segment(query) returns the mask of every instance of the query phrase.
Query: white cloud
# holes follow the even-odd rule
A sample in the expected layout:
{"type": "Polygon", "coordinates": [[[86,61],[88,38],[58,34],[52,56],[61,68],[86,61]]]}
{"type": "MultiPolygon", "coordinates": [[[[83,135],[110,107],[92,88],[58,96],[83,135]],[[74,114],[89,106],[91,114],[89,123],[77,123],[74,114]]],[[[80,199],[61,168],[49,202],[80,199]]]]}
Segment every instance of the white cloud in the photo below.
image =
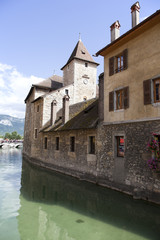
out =
{"type": "Polygon", "coordinates": [[[14,67],[9,65],[0,63],[0,114],[6,114],[17,117],[24,117],[25,113],[25,107],[24,100],[26,97],[32,85],[33,84],[37,83],[43,80],[42,78],[39,78],[35,76],[26,77],[21,73],[14,67]]]}

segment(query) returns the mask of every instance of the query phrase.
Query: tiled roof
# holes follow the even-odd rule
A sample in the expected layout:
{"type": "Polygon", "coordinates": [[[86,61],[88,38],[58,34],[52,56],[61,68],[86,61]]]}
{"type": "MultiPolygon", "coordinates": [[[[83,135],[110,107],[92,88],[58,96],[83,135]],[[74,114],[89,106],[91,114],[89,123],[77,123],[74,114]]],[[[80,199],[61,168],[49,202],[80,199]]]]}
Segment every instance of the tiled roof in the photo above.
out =
{"type": "Polygon", "coordinates": [[[99,64],[95,62],[84,45],[81,40],[79,40],[70,57],[67,62],[61,69],[62,71],[64,67],[70,63],[73,59],[77,59],[84,60],[84,61],[93,63],[99,65],[99,64]]]}
{"type": "Polygon", "coordinates": [[[50,88],[55,90],[62,87],[63,85],[63,78],[59,76],[55,75],[54,75],[49,78],[37,84],[35,84],[32,86],[39,87],[50,88]]]}

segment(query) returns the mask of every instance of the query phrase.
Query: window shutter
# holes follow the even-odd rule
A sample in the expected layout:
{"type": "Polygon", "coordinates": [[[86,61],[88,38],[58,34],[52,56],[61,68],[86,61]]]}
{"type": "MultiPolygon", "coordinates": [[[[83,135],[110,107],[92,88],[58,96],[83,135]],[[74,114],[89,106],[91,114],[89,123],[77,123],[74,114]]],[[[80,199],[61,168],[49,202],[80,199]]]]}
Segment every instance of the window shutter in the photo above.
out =
{"type": "Polygon", "coordinates": [[[148,80],[143,81],[143,85],[144,95],[144,105],[152,104],[151,103],[151,80],[150,79],[148,80]]]}
{"type": "Polygon", "coordinates": [[[114,91],[110,92],[109,93],[109,111],[114,111],[114,91]]]}
{"type": "Polygon", "coordinates": [[[129,87],[128,86],[124,88],[124,109],[129,108],[129,87]]]}
{"type": "Polygon", "coordinates": [[[109,76],[112,76],[114,73],[114,57],[111,57],[109,60],[109,76]]]}
{"type": "Polygon", "coordinates": [[[123,52],[123,68],[124,70],[128,68],[128,49],[125,49],[123,52]]]}

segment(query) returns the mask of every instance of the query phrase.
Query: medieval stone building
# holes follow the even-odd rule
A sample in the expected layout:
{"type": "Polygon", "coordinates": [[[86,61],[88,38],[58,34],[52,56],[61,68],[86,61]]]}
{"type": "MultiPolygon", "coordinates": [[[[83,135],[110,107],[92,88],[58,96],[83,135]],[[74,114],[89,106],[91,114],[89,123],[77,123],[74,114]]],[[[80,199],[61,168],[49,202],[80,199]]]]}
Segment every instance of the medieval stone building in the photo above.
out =
{"type": "Polygon", "coordinates": [[[96,69],[98,64],[94,61],[81,41],[78,42],[74,50],[66,64],[62,67],[63,73],[63,78],[57,76],[53,76],[37,85],[33,85],[26,99],[26,114],[24,138],[24,146],[23,153],[30,161],[41,166],[67,174],[131,194],[135,197],[141,198],[160,203],[160,182],[159,173],[148,168],[147,161],[151,156],[146,149],[147,143],[151,138],[151,133],[154,132],[154,138],[160,140],[160,83],[160,71],[159,67],[160,61],[160,12],[159,10],[139,24],[139,13],[140,7],[138,1],[131,7],[132,19],[132,29],[120,36],[120,23],[117,21],[111,25],[111,42],[96,54],[104,57],[104,74],[99,75],[99,99],[96,98],[96,69]]]}

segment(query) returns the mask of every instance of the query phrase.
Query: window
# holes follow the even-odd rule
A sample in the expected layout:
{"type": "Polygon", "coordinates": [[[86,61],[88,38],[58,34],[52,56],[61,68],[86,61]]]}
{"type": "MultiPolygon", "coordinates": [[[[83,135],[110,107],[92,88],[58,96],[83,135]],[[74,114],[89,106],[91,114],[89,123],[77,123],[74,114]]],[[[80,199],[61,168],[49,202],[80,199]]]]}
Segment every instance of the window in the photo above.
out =
{"type": "Polygon", "coordinates": [[[88,63],[85,63],[85,67],[88,67],[88,63]]]}
{"type": "Polygon", "coordinates": [[[46,136],[44,139],[44,149],[47,149],[48,145],[47,147],[48,143],[48,140],[46,136]]]}
{"type": "Polygon", "coordinates": [[[37,105],[37,112],[39,112],[39,105],[37,105]]]}
{"type": "Polygon", "coordinates": [[[39,130],[35,129],[35,140],[38,136],[38,131],[39,130]]]}
{"type": "Polygon", "coordinates": [[[118,136],[116,137],[117,147],[117,157],[124,157],[124,136],[118,136]]]}
{"type": "Polygon", "coordinates": [[[75,150],[75,137],[73,136],[71,137],[70,138],[70,152],[74,152],[75,150]]]}
{"type": "Polygon", "coordinates": [[[154,91],[154,102],[160,102],[160,79],[157,79],[153,81],[154,91]]]}
{"type": "Polygon", "coordinates": [[[109,93],[109,111],[119,110],[121,109],[125,109],[129,108],[129,88],[127,85],[127,87],[116,90],[109,93]]]}
{"type": "Polygon", "coordinates": [[[158,134],[154,134],[154,137],[157,142],[158,140],[158,146],[160,151],[160,135],[158,134]]]}
{"type": "Polygon", "coordinates": [[[160,78],[158,77],[154,79],[151,79],[143,81],[143,85],[144,97],[144,105],[147,105],[153,103],[159,103],[160,101],[160,78]]]}
{"type": "Polygon", "coordinates": [[[59,150],[59,137],[56,137],[56,150],[59,150]]]}
{"type": "Polygon", "coordinates": [[[95,154],[95,136],[89,136],[89,154],[95,154]]]}
{"type": "Polygon", "coordinates": [[[69,91],[68,89],[67,89],[65,89],[65,95],[67,95],[68,97],[69,91]]]}
{"type": "Polygon", "coordinates": [[[114,74],[122,71],[128,68],[128,49],[125,49],[124,51],[116,56],[111,57],[109,60],[109,76],[115,75],[114,74]]]}
{"type": "Polygon", "coordinates": [[[122,89],[117,91],[116,92],[116,109],[118,110],[119,109],[123,109],[124,107],[124,90],[122,89]]]}
{"type": "Polygon", "coordinates": [[[116,61],[115,72],[117,73],[122,71],[123,69],[123,53],[118,56],[116,56],[116,61]]]}

